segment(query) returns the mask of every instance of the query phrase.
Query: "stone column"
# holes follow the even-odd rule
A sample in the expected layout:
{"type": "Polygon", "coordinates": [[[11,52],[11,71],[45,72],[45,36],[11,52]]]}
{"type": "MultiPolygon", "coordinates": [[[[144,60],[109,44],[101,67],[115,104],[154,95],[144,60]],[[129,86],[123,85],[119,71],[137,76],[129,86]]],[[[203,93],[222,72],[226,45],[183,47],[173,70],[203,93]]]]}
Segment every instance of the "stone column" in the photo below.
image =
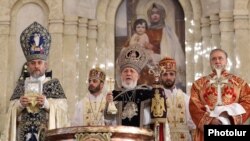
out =
{"type": "Polygon", "coordinates": [[[9,38],[9,34],[10,23],[7,21],[1,21],[0,24],[0,41],[1,45],[0,50],[0,61],[1,65],[0,70],[0,78],[1,82],[2,82],[0,86],[0,90],[2,94],[1,95],[2,98],[0,100],[0,113],[5,112],[6,109],[3,108],[6,107],[6,101],[8,101],[9,97],[6,92],[7,92],[7,78],[8,74],[7,72],[8,56],[9,38]]]}
{"type": "Polygon", "coordinates": [[[219,19],[219,15],[217,14],[212,15],[210,16],[210,20],[211,28],[210,26],[211,38],[211,47],[214,48],[212,47],[220,48],[220,36],[219,21],[220,23],[219,19]]]}
{"type": "MultiPolygon", "coordinates": [[[[63,66],[62,70],[63,72],[63,76],[64,90],[67,96],[68,103],[69,105],[69,109],[73,108],[74,109],[75,105],[75,100],[74,98],[77,93],[76,92],[77,87],[79,84],[79,70],[76,68],[79,56],[79,47],[77,43],[78,22],[78,17],[76,16],[65,16],[64,21],[64,28],[63,47],[62,53],[63,55],[63,66]]],[[[70,110],[69,111],[68,110],[70,116],[74,114],[74,110],[70,110]]]]}
{"type": "MultiPolygon", "coordinates": [[[[110,32],[109,31],[105,29],[106,25],[104,21],[98,21],[98,28],[97,43],[98,49],[97,47],[98,57],[98,62],[102,67],[106,74],[106,78],[107,80],[111,78],[112,79],[114,79],[114,77],[111,72],[112,72],[114,68],[113,69],[114,65],[110,66],[111,61],[113,63],[114,60],[111,60],[108,58],[111,54],[111,48],[110,46],[105,44],[106,42],[106,32],[110,32]]],[[[105,88],[109,88],[109,84],[107,83],[104,84],[105,88]]]]}
{"type": "MultiPolygon", "coordinates": [[[[115,19],[116,15],[115,14],[119,4],[121,0],[116,0],[118,1],[111,1],[113,2],[109,4],[108,9],[106,15],[107,15],[105,23],[102,28],[104,29],[105,27],[105,39],[106,57],[106,67],[107,65],[106,69],[107,75],[113,78],[115,78],[115,63],[116,62],[115,57],[115,27],[115,19]]],[[[118,66],[116,66],[116,67],[120,67],[118,66]]],[[[99,34],[101,34],[100,32],[99,34]]]]}
{"type": "Polygon", "coordinates": [[[87,34],[88,32],[87,41],[87,48],[88,58],[87,66],[88,72],[93,66],[98,65],[99,65],[98,61],[97,44],[97,21],[95,20],[89,20],[88,23],[88,30],[87,34]]]}
{"type": "MultiPolygon", "coordinates": [[[[197,29],[198,30],[198,32],[200,27],[197,28],[193,27],[198,25],[194,24],[196,25],[192,25],[191,21],[193,21],[192,18],[186,20],[185,29],[186,36],[185,39],[185,47],[186,53],[185,51],[186,61],[186,83],[187,81],[186,90],[187,94],[190,94],[190,89],[194,80],[194,48],[195,37],[193,33],[189,32],[189,29],[196,30],[194,31],[195,33],[197,29]]],[[[198,22],[197,24],[199,25],[198,22]]]]}
{"type": "MultiPolygon", "coordinates": [[[[8,81],[9,76],[7,76],[11,73],[8,73],[8,55],[9,41],[10,29],[10,25],[9,21],[1,21],[0,24],[0,41],[1,45],[0,50],[0,61],[1,65],[0,70],[0,78],[1,82],[0,89],[1,93],[0,104],[0,138],[4,128],[5,114],[8,107],[9,100],[10,96],[9,98],[10,93],[7,93],[8,83],[9,85],[11,81],[8,81]]],[[[12,77],[13,78],[14,74],[12,77]]],[[[12,90],[13,92],[13,89],[12,90]]]]}
{"type": "Polygon", "coordinates": [[[63,51],[62,53],[63,45],[63,20],[61,19],[50,19],[49,22],[49,31],[51,35],[52,40],[51,41],[51,46],[49,56],[49,69],[51,69],[53,73],[53,77],[57,78],[61,81],[62,85],[64,85],[62,81],[63,81],[63,70],[62,72],[63,64],[63,51]]]}
{"type": "MultiPolygon", "coordinates": [[[[120,4],[122,3],[121,0],[109,1],[103,0],[98,2],[97,12],[96,17],[98,22],[97,27],[98,25],[98,31],[97,40],[98,52],[101,52],[97,55],[99,56],[98,62],[105,65],[105,68],[102,68],[105,70],[107,78],[110,78],[115,79],[114,72],[115,52],[115,35],[115,31],[114,33],[115,27],[116,12],[118,9],[120,4]]],[[[106,82],[105,87],[109,86],[106,82]]]]}
{"type": "Polygon", "coordinates": [[[210,21],[209,17],[205,17],[207,18],[203,18],[201,19],[202,29],[202,52],[198,54],[202,55],[201,58],[202,56],[201,62],[202,60],[203,75],[206,75],[210,73],[211,72],[209,60],[209,55],[211,48],[211,38],[210,25],[210,21]]]}
{"type": "Polygon", "coordinates": [[[234,35],[234,31],[233,14],[233,0],[222,0],[220,1],[221,5],[220,10],[221,8],[221,10],[219,14],[220,20],[221,41],[221,48],[225,50],[228,54],[228,65],[230,72],[234,73],[235,60],[234,49],[234,39],[235,41],[234,35]]]}
{"type": "MultiPolygon", "coordinates": [[[[6,101],[5,101],[7,104],[6,110],[8,108],[10,100],[11,95],[12,96],[14,88],[16,87],[17,78],[17,74],[20,74],[21,70],[22,69],[17,69],[18,61],[16,60],[17,54],[17,50],[18,42],[20,42],[19,38],[16,37],[19,36],[20,38],[20,35],[17,35],[17,30],[16,28],[18,27],[16,23],[16,19],[12,19],[14,20],[8,22],[9,25],[1,25],[4,26],[5,30],[8,30],[8,35],[2,35],[2,37],[7,36],[9,37],[2,40],[5,40],[0,42],[2,43],[8,42],[7,46],[3,46],[1,47],[2,49],[6,47],[7,47],[7,54],[3,55],[7,58],[4,59],[7,61],[7,67],[5,68],[7,72],[6,73],[7,80],[6,81],[7,85],[6,90],[6,101]]],[[[22,49],[19,49],[19,51],[22,51],[22,49]]],[[[20,48],[22,47],[20,46],[19,46],[20,48]]],[[[25,60],[26,62],[26,59],[25,60]]]]}
{"type": "Polygon", "coordinates": [[[80,18],[79,20],[78,37],[79,55],[78,67],[79,71],[79,85],[77,91],[76,100],[80,99],[81,98],[86,94],[88,90],[87,89],[87,85],[88,71],[86,63],[87,65],[87,60],[86,56],[88,55],[87,50],[87,21],[89,21],[85,18],[80,18]]]}
{"type": "Polygon", "coordinates": [[[221,48],[225,50],[228,54],[229,63],[228,61],[229,68],[231,72],[234,72],[234,68],[231,66],[235,66],[234,46],[234,36],[233,19],[232,11],[228,12],[224,11],[226,12],[220,12],[220,21],[221,39],[221,48]]]}
{"type": "Polygon", "coordinates": [[[248,15],[249,11],[247,9],[245,10],[235,10],[234,13],[234,18],[235,24],[234,22],[235,34],[235,52],[236,62],[235,72],[245,79],[248,83],[250,82],[250,78],[249,73],[250,67],[249,62],[250,58],[249,54],[250,50],[249,43],[250,38],[249,35],[249,20],[248,15]]]}

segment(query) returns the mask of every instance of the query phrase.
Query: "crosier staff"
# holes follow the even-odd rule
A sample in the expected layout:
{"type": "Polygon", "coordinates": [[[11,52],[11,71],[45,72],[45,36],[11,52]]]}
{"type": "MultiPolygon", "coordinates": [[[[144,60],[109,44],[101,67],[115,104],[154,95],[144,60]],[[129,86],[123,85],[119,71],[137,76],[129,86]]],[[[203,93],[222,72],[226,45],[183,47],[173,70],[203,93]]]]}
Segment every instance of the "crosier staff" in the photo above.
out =
{"type": "Polygon", "coordinates": [[[162,86],[159,81],[160,75],[163,71],[164,73],[164,67],[162,67],[158,65],[153,65],[155,66],[151,66],[150,65],[149,74],[153,74],[155,79],[155,83],[154,81],[152,92],[153,92],[151,100],[151,116],[153,121],[155,125],[154,127],[155,137],[155,141],[164,141],[164,131],[163,126],[166,121],[167,111],[166,101],[165,96],[164,90],[162,86]]]}

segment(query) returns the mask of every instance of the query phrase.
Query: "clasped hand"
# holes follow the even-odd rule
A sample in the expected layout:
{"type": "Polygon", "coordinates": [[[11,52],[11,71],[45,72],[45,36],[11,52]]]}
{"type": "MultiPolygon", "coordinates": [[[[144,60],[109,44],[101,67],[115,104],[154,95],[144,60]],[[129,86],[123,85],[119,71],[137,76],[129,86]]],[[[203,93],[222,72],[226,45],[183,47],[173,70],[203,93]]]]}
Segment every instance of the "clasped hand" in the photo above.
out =
{"type": "MultiPolygon", "coordinates": [[[[23,107],[27,107],[31,102],[32,101],[28,98],[30,97],[25,96],[21,96],[19,100],[20,100],[20,102],[23,107]]],[[[44,105],[45,101],[45,96],[44,95],[40,95],[36,97],[36,101],[38,106],[41,107],[44,105]]]]}
{"type": "Polygon", "coordinates": [[[108,94],[106,96],[106,100],[108,103],[113,102],[113,97],[112,92],[108,92],[108,94]]]}
{"type": "MultiPolygon", "coordinates": [[[[222,125],[222,123],[218,118],[214,117],[210,123],[212,125],[222,125]]],[[[222,112],[220,115],[220,117],[223,117],[229,119],[229,117],[230,117],[226,111],[222,112]]]]}

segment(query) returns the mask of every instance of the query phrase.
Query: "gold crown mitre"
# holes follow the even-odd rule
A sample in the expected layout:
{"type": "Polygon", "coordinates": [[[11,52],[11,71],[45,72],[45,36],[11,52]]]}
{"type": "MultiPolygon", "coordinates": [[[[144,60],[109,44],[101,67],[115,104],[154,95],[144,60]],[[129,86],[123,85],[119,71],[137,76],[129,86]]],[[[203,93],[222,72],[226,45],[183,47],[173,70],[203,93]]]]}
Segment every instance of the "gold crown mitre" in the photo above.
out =
{"type": "Polygon", "coordinates": [[[49,33],[46,28],[45,28],[40,24],[36,22],[34,22],[29,26],[21,33],[20,37],[20,41],[22,49],[27,61],[32,61],[30,60],[38,59],[47,60],[47,59],[49,52],[51,40],[51,37],[49,33]]]}
{"type": "Polygon", "coordinates": [[[91,69],[89,73],[89,79],[98,79],[102,81],[103,82],[105,82],[106,75],[103,70],[102,70],[99,68],[93,68],[95,69],[91,69]]]}
{"type": "Polygon", "coordinates": [[[129,67],[134,68],[139,74],[141,71],[145,66],[148,63],[149,57],[148,58],[146,51],[145,53],[145,49],[138,45],[134,45],[136,46],[130,46],[121,51],[118,59],[118,63],[121,71],[125,68],[129,67]]]}
{"type": "Polygon", "coordinates": [[[167,57],[163,58],[161,61],[160,59],[159,65],[164,68],[164,71],[175,71],[176,73],[176,61],[173,59],[169,57],[167,57]]]}

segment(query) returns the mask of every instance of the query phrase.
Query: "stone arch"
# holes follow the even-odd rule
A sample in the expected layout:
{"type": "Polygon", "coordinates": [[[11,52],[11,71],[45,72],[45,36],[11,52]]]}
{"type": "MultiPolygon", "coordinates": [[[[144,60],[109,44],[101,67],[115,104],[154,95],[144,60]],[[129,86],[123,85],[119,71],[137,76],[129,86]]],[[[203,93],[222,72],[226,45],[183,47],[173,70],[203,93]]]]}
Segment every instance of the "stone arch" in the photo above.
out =
{"type": "MultiPolygon", "coordinates": [[[[248,15],[250,14],[250,0],[245,0],[247,1],[246,4],[246,9],[247,9],[249,14],[248,15]]],[[[238,8],[238,4],[236,2],[235,7],[236,8],[238,8]]],[[[239,5],[239,10],[241,8],[239,5]]]]}
{"type": "MultiPolygon", "coordinates": [[[[20,9],[24,6],[28,4],[34,4],[41,8],[41,9],[43,13],[47,19],[43,19],[45,23],[44,23],[46,27],[48,25],[49,13],[50,9],[49,11],[49,6],[42,0],[34,0],[20,1],[16,0],[16,2],[11,4],[10,6],[11,8],[11,25],[16,25],[17,23],[16,24],[17,20],[16,22],[17,15],[20,9]]],[[[11,33],[15,33],[16,32],[16,28],[12,27],[11,28],[11,33]]]]}
{"type": "Polygon", "coordinates": [[[234,3],[234,9],[237,10],[241,10],[250,9],[250,4],[249,0],[235,0],[234,3]]]}
{"type": "Polygon", "coordinates": [[[200,19],[202,14],[202,9],[200,0],[190,0],[190,1],[192,7],[193,15],[194,19],[200,19]]]}

